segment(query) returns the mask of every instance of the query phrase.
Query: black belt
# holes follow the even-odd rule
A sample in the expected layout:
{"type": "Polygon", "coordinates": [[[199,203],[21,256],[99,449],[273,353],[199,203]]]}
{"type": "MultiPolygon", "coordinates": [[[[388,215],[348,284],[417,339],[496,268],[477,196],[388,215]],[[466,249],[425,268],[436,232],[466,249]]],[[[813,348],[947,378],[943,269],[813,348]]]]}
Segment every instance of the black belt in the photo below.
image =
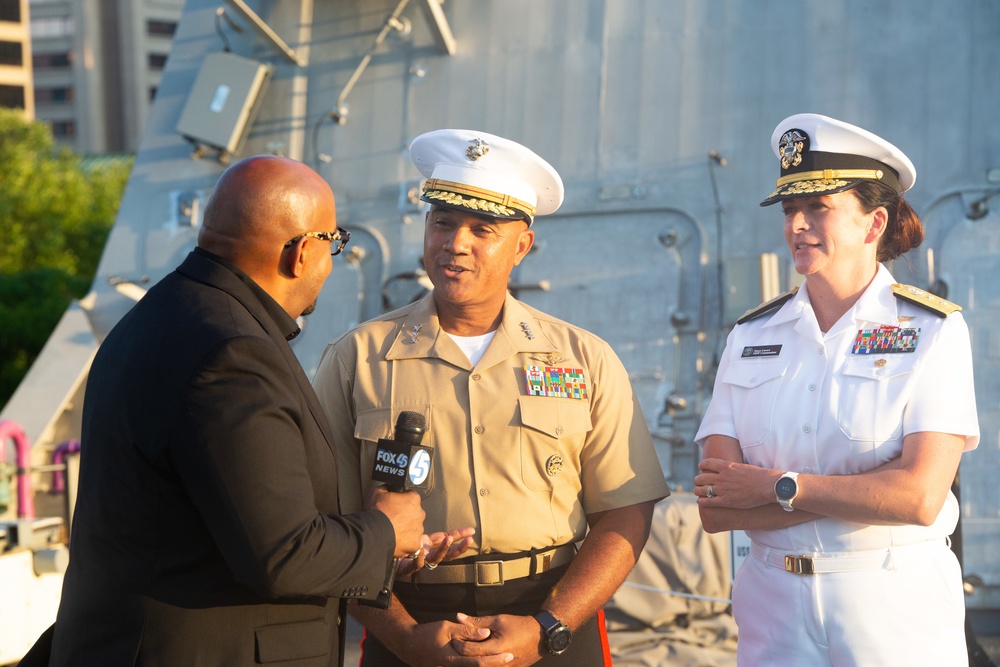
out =
{"type": "Polygon", "coordinates": [[[408,577],[401,577],[400,581],[411,581],[415,584],[473,584],[477,586],[502,586],[505,582],[526,577],[530,575],[543,573],[571,562],[576,552],[575,545],[571,543],[535,553],[527,553],[520,557],[501,560],[480,560],[468,563],[444,563],[433,569],[425,567],[408,577]]]}

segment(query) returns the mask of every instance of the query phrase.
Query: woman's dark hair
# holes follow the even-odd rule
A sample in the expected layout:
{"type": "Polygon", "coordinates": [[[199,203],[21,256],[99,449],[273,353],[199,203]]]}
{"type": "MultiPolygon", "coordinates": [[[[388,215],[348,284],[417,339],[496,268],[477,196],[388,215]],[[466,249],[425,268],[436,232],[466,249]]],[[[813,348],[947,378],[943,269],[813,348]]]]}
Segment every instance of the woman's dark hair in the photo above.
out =
{"type": "Polygon", "coordinates": [[[904,198],[892,188],[878,181],[866,180],[851,189],[865,212],[869,213],[882,205],[888,212],[887,228],[878,242],[877,261],[881,262],[893,260],[911,249],[920,245],[924,237],[923,225],[915,211],[911,208],[904,198]]]}

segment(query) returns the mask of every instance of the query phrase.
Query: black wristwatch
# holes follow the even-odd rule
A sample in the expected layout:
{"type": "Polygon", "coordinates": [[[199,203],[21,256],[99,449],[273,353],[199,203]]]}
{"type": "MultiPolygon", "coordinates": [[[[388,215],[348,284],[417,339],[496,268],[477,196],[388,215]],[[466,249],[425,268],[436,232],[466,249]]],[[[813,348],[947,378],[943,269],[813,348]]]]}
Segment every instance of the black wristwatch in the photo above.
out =
{"type": "Polygon", "coordinates": [[[543,610],[534,615],[535,620],[540,624],[545,635],[545,641],[548,651],[553,655],[559,655],[565,652],[568,648],[572,639],[572,631],[564,624],[553,616],[550,612],[543,610]]]}

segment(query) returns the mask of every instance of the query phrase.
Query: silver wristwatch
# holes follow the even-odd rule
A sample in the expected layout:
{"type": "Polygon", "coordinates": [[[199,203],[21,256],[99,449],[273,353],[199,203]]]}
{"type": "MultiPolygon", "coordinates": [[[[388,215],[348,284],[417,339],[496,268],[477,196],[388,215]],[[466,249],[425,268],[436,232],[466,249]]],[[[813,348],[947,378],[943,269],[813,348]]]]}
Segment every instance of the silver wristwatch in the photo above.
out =
{"type": "Polygon", "coordinates": [[[775,482],[775,493],[777,501],[782,507],[786,511],[790,512],[794,510],[792,503],[798,492],[798,486],[797,481],[798,473],[794,472],[786,472],[775,482]]]}

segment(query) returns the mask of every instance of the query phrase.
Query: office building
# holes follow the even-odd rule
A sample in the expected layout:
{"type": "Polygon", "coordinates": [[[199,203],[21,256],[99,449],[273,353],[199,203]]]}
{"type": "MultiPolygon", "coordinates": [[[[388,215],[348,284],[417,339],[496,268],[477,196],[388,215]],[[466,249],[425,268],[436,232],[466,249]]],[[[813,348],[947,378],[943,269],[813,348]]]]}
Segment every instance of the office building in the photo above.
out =
{"type": "Polygon", "coordinates": [[[144,121],[156,92],[169,52],[173,35],[184,4],[183,0],[30,0],[33,77],[35,89],[35,114],[38,119],[49,121],[56,140],[79,153],[133,152],[138,148],[144,121]]]}
{"type": "Polygon", "coordinates": [[[28,0],[0,0],[0,107],[17,108],[23,109],[28,118],[34,118],[34,100],[32,80],[31,41],[28,26],[28,0]]]}

